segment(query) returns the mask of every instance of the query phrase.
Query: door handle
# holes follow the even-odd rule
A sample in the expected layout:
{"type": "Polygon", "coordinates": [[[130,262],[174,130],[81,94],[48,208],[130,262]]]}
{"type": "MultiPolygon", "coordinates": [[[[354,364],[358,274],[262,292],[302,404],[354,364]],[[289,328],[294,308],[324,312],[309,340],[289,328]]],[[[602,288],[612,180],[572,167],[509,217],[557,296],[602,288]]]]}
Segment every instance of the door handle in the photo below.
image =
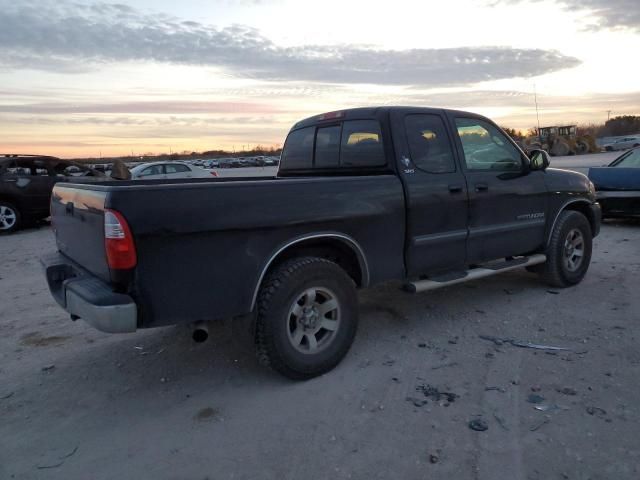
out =
{"type": "Polygon", "coordinates": [[[488,185],[485,183],[477,183],[479,184],[475,184],[475,188],[476,192],[485,191],[489,190],[488,189],[488,185]]]}
{"type": "Polygon", "coordinates": [[[462,185],[456,184],[452,184],[454,185],[449,185],[448,188],[451,193],[458,193],[462,192],[463,188],[462,185]]]}

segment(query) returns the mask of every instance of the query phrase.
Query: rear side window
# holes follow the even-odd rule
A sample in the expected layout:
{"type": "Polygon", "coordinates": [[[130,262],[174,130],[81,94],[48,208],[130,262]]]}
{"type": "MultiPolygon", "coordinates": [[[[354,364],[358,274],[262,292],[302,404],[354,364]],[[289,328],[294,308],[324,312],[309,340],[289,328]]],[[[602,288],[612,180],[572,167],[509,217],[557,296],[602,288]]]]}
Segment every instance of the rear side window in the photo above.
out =
{"type": "Polygon", "coordinates": [[[348,120],[339,125],[309,127],[291,132],[286,140],[281,160],[282,170],[306,170],[314,168],[349,168],[385,166],[386,160],[382,140],[381,128],[378,122],[374,120],[348,120]]]}
{"type": "Polygon", "coordinates": [[[281,161],[286,169],[308,169],[312,168],[314,139],[315,131],[315,127],[309,127],[291,132],[287,138],[282,155],[281,161]]]}
{"type": "Polygon", "coordinates": [[[181,173],[190,171],[188,167],[186,165],[176,164],[168,164],[166,165],[165,166],[165,170],[167,174],[181,173]]]}
{"type": "Polygon", "coordinates": [[[447,134],[443,120],[438,115],[424,114],[416,114],[405,116],[405,127],[412,161],[419,169],[429,173],[451,173],[456,171],[454,158],[451,143],[447,134]]]}
{"type": "Polygon", "coordinates": [[[318,128],[316,136],[315,159],[315,168],[321,168],[335,167],[339,166],[340,144],[341,127],[339,125],[327,127],[318,128]]]}
{"type": "Polygon", "coordinates": [[[340,162],[343,167],[351,167],[380,166],[386,163],[382,141],[382,137],[379,122],[372,120],[356,120],[343,122],[340,162]]]}
{"type": "Polygon", "coordinates": [[[152,175],[161,175],[164,173],[163,170],[163,166],[161,165],[155,165],[146,168],[140,173],[140,177],[152,175]]]}

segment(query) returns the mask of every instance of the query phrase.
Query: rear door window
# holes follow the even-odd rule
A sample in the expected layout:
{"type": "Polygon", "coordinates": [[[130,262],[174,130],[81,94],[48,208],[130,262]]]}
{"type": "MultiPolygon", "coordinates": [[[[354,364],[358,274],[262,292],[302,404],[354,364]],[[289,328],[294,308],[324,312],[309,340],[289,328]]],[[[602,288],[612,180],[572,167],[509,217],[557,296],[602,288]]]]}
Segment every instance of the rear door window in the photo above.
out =
{"type": "Polygon", "coordinates": [[[313,156],[313,150],[315,131],[315,127],[307,127],[290,133],[286,141],[284,149],[281,156],[282,167],[286,169],[308,169],[312,168],[313,156]]]}
{"type": "Polygon", "coordinates": [[[442,118],[437,115],[429,114],[413,114],[405,117],[405,126],[411,158],[416,167],[428,173],[452,173],[456,171],[455,162],[451,143],[442,118]]]}
{"type": "Polygon", "coordinates": [[[345,121],[343,125],[341,146],[340,161],[342,167],[371,167],[384,165],[386,162],[382,140],[382,136],[380,126],[378,122],[373,120],[356,120],[352,121],[345,121]]]}

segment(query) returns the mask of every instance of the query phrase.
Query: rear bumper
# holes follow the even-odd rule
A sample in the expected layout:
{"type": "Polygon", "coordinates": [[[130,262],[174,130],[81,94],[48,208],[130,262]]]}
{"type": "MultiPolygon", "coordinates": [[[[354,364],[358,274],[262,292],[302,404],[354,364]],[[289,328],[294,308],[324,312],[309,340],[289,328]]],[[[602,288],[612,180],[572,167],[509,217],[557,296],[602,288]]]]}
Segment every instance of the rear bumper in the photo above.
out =
{"type": "Polygon", "coordinates": [[[134,332],[137,328],[137,306],[131,297],[125,294],[113,292],[109,285],[91,274],[70,259],[59,253],[42,256],[41,261],[44,268],[50,291],[55,300],[74,318],[81,318],[98,330],[109,333],[123,333],[134,332]]]}

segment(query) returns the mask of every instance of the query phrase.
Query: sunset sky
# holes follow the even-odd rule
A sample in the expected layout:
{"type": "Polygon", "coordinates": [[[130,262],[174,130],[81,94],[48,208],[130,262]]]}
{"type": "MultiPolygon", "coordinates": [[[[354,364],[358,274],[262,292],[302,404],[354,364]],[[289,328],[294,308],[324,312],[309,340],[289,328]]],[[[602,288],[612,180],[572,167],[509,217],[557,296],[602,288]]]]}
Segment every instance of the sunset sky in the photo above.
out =
{"type": "Polygon", "coordinates": [[[302,0],[135,0],[124,2],[0,0],[0,153],[38,153],[70,157],[232,149],[280,145],[292,123],[312,114],[357,106],[397,104],[459,108],[486,114],[504,126],[526,129],[536,124],[533,88],[537,90],[541,124],[602,122],[610,115],[640,114],[640,86],[637,53],[640,49],[640,9],[637,0],[397,0],[393,1],[327,0],[313,2],[302,0]]]}

